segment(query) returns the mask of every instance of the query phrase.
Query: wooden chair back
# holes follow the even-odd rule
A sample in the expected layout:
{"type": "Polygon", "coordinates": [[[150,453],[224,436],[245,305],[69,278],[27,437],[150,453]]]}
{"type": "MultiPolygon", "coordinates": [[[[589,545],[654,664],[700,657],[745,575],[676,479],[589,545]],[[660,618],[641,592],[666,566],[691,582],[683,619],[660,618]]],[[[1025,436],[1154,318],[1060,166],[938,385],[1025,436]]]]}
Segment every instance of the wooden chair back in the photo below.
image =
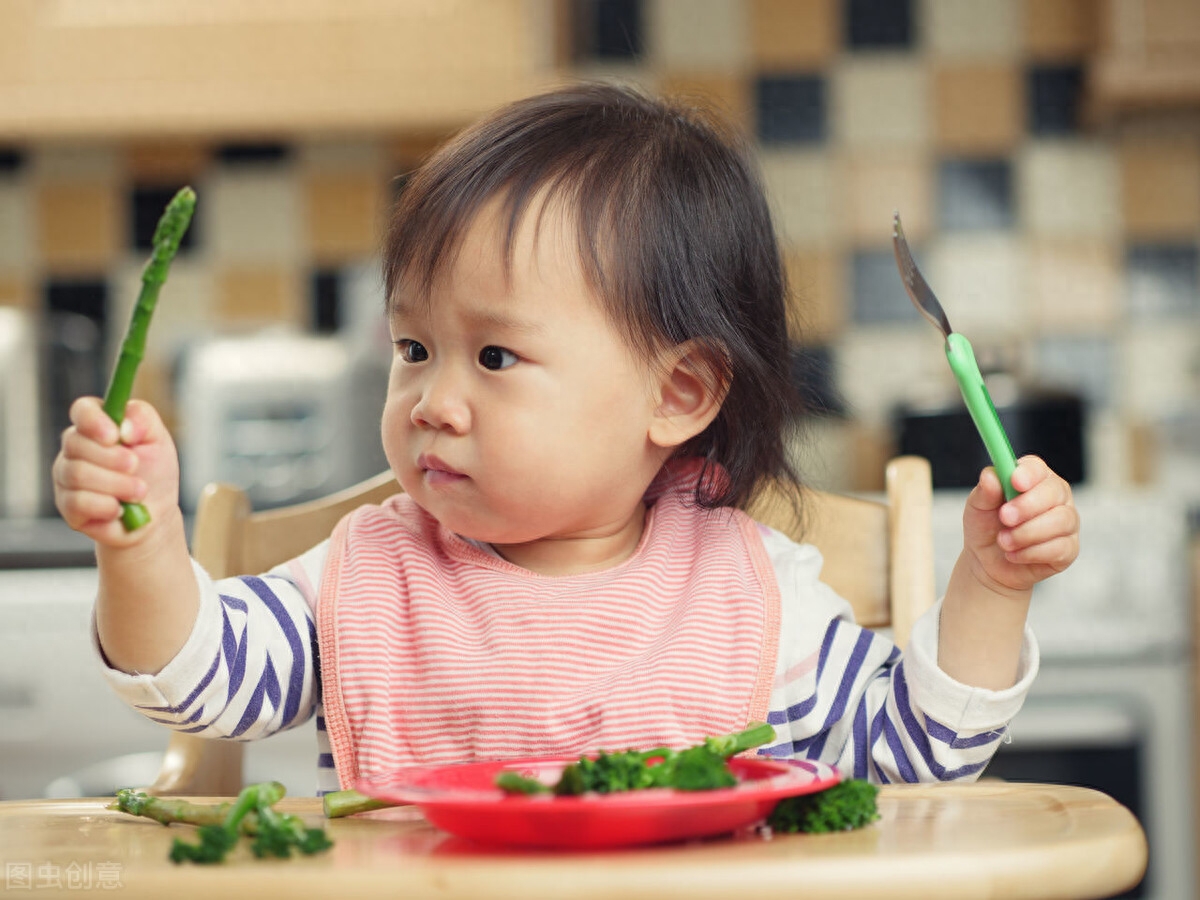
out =
{"type": "MultiPolygon", "coordinates": [[[[825,561],[821,578],[852,605],[858,622],[872,628],[891,628],[896,644],[906,645],[913,622],[934,602],[931,474],[926,459],[899,456],[887,463],[885,502],[815,491],[806,492],[797,523],[792,506],[776,494],[764,494],[749,509],[757,520],[820,548],[825,561]]],[[[197,506],[192,542],[192,555],[215,579],[241,573],[260,573],[307,550],[328,536],[343,515],[360,505],[378,503],[401,489],[389,471],[319,500],[254,513],[243,491],[223,483],[206,486],[197,506]]],[[[233,795],[242,788],[242,744],[172,732],[160,774],[150,792],[161,795],[233,795]]]]}

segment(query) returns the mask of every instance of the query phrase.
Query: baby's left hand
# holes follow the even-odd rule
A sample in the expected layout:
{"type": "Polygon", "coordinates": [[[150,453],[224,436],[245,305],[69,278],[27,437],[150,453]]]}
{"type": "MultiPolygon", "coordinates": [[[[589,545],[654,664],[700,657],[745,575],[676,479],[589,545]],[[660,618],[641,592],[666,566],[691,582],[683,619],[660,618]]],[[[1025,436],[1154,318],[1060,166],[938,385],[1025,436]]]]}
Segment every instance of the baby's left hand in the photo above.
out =
{"type": "Polygon", "coordinates": [[[1040,457],[1030,455],[1021,458],[1012,476],[1013,487],[1020,492],[1012,501],[1005,501],[998,476],[991,467],[984,470],[977,485],[968,496],[964,516],[964,548],[970,556],[975,577],[988,587],[1003,592],[1027,592],[1038,582],[1066,569],[1077,558],[1079,547],[1079,519],[1068,483],[1050,469],[1040,457]]]}

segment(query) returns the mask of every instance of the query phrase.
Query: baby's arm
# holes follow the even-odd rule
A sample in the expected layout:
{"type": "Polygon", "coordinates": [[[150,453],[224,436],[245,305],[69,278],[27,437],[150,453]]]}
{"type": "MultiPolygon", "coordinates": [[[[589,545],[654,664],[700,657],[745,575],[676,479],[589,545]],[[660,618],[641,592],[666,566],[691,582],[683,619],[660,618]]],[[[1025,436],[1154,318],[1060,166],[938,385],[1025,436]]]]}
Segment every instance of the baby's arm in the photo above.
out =
{"type": "Polygon", "coordinates": [[[937,664],[951,677],[966,685],[1004,691],[1016,681],[1025,622],[1034,585],[1071,565],[1079,551],[1079,521],[1069,485],[1036,456],[1023,456],[1012,476],[1013,487],[1022,493],[1006,503],[995,471],[987,468],[968,497],[964,514],[964,547],[951,574],[941,612],[937,664]]]}
{"type": "Polygon", "coordinates": [[[95,623],[101,647],[111,665],[126,672],[155,673],[173,658],[186,641],[197,618],[199,595],[188,552],[182,514],[179,504],[179,466],[175,446],[159,415],[149,403],[130,401],[120,431],[104,411],[98,397],[76,399],[70,410],[71,425],[63,434],[61,448],[52,469],[56,508],[71,527],[95,540],[99,580],[95,623]],[[139,501],[148,509],[151,522],[132,532],[126,532],[120,520],[120,501],[139,501]]]}

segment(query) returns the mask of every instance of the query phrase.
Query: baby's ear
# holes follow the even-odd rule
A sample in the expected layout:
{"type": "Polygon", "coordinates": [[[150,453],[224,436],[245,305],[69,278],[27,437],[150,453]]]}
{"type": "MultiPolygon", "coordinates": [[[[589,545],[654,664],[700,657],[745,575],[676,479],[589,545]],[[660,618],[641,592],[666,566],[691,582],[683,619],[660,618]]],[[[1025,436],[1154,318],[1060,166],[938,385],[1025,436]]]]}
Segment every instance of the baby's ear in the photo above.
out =
{"type": "Polygon", "coordinates": [[[723,363],[723,354],[698,341],[690,340],[665,352],[656,373],[657,406],[650,427],[649,438],[655,445],[665,448],[678,447],[705,430],[718,414],[728,389],[728,380],[723,363]]]}

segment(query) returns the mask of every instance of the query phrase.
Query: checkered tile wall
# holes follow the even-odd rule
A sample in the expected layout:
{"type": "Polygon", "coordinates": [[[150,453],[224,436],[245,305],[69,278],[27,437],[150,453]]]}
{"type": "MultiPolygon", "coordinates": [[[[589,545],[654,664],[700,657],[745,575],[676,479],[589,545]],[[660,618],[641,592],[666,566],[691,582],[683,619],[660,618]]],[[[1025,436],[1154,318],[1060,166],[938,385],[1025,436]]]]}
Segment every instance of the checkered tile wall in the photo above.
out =
{"type": "MultiPolygon", "coordinates": [[[[1155,471],[1128,456],[1143,436],[1200,411],[1200,115],[1102,128],[1087,123],[1085,71],[1096,37],[1095,0],[559,0],[544,9],[561,20],[559,57],[574,76],[616,78],[716,105],[755,138],[802,319],[796,362],[833,414],[819,425],[811,468],[830,486],[876,488],[881,459],[891,451],[891,416],[898,403],[951,389],[936,337],[908,304],[890,258],[890,217],[899,208],[919,261],[952,318],[985,357],[1010,365],[1026,380],[1081,391],[1089,403],[1096,480],[1120,484],[1155,471]]],[[[46,324],[48,363],[60,391],[97,390],[126,319],[155,217],[174,188],[190,182],[201,196],[193,231],[173,270],[138,390],[172,412],[170,368],[181,347],[194,335],[286,323],[322,332],[341,327],[344,281],[373,265],[395,179],[442,136],[381,134],[345,141],[308,140],[237,146],[195,143],[39,145],[0,147],[0,303],[27,307],[46,324]],[[87,363],[89,347],[101,347],[102,364],[87,363]]],[[[46,433],[58,433],[62,397],[49,397],[46,433]]]]}

